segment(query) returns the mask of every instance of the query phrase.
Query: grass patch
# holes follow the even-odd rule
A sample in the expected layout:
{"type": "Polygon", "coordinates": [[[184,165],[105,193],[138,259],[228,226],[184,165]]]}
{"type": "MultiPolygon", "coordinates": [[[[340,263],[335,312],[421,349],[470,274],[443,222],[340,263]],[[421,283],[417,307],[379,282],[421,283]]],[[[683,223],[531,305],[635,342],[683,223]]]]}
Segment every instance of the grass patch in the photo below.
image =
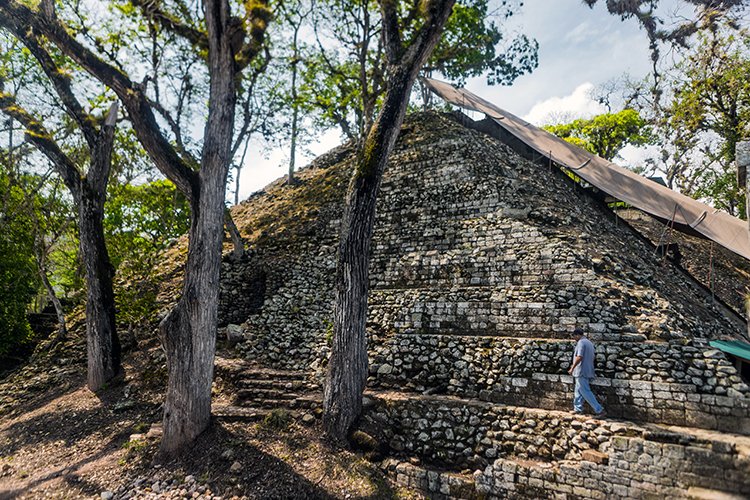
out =
{"type": "Polygon", "coordinates": [[[266,415],[262,422],[259,424],[261,428],[278,431],[284,430],[288,428],[291,422],[291,417],[288,411],[283,409],[275,409],[266,415]]]}
{"type": "Polygon", "coordinates": [[[133,429],[133,433],[142,434],[148,432],[151,426],[149,423],[143,422],[139,422],[134,425],[133,429]]]}

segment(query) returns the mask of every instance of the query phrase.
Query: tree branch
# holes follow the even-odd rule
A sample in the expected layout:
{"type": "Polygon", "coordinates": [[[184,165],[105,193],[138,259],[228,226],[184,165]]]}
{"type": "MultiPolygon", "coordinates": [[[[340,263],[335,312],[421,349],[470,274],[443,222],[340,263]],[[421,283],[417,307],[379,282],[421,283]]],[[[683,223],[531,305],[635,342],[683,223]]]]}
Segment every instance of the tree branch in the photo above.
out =
{"type": "Polygon", "coordinates": [[[126,74],[102,60],[74,38],[70,34],[56,16],[52,2],[45,0],[40,4],[41,11],[35,11],[13,0],[0,0],[0,22],[6,22],[10,18],[15,18],[18,23],[32,28],[49,39],[66,55],[83,67],[93,76],[116,93],[127,110],[138,138],[160,171],[166,175],[189,200],[195,199],[200,188],[197,173],[189,168],[160,131],[151,107],[142,89],[131,81],[126,74]]]}
{"type": "Polygon", "coordinates": [[[15,97],[4,92],[4,81],[0,79],[0,110],[7,115],[15,119],[25,127],[27,139],[35,145],[51,162],[75,198],[80,195],[81,181],[80,172],[72,161],[59,147],[42,123],[36,119],[16,102],[15,97]]]}
{"type": "Polygon", "coordinates": [[[17,26],[13,31],[14,35],[23,42],[39,63],[42,69],[53,85],[67,112],[78,125],[90,148],[94,145],[96,138],[96,131],[93,118],[86,112],[75,96],[70,84],[70,79],[54,62],[48,51],[43,48],[37,36],[30,31],[17,26]]]}
{"type": "MultiPolygon", "coordinates": [[[[404,55],[401,63],[407,67],[409,71],[415,73],[419,71],[440,39],[439,35],[452,11],[455,0],[431,0],[425,6],[426,16],[413,41],[404,55]]],[[[386,3],[392,0],[385,0],[386,3]]]]}
{"type": "Polygon", "coordinates": [[[272,13],[269,6],[268,0],[251,0],[246,3],[246,23],[249,29],[247,34],[249,39],[235,55],[235,60],[240,71],[248,66],[261,51],[264,46],[265,31],[272,18],[272,13]]]}
{"type": "Polygon", "coordinates": [[[242,125],[239,132],[235,136],[233,144],[231,148],[231,156],[234,157],[240,146],[245,141],[245,137],[248,133],[248,131],[253,132],[250,126],[251,116],[250,105],[259,76],[264,73],[267,68],[271,58],[269,50],[266,46],[264,50],[265,56],[262,65],[254,71],[250,77],[248,87],[245,91],[246,95],[242,108],[242,125]]]}
{"type": "Polygon", "coordinates": [[[379,0],[382,18],[384,46],[386,57],[388,64],[397,64],[400,58],[401,52],[403,48],[400,29],[399,27],[397,6],[395,0],[379,0]]]}
{"type": "Polygon", "coordinates": [[[186,163],[193,166],[198,166],[198,160],[192,155],[187,150],[182,139],[181,127],[168,111],[163,107],[159,101],[155,101],[147,98],[150,106],[166,121],[175,137],[175,142],[178,152],[186,163]]]}
{"type": "Polygon", "coordinates": [[[208,49],[208,39],[206,33],[180,21],[179,19],[163,10],[158,0],[130,0],[133,5],[140,8],[144,17],[157,24],[167,31],[178,35],[186,39],[197,47],[206,50],[208,49]]]}
{"type": "Polygon", "coordinates": [[[91,162],[87,177],[90,188],[96,193],[101,195],[105,192],[111,166],[111,161],[112,147],[114,139],[114,133],[118,110],[118,103],[116,100],[111,106],[107,116],[102,125],[94,146],[91,150],[91,162]]]}

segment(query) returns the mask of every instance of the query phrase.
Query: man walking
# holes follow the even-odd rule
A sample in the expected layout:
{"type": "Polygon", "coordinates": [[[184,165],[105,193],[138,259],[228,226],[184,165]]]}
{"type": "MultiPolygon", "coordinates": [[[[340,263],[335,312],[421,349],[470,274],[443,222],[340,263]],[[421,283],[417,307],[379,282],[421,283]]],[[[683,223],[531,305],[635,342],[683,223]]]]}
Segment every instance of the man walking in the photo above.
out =
{"type": "Polygon", "coordinates": [[[595,355],[594,345],[589,339],[585,337],[582,329],[576,328],[571,336],[577,341],[574,352],[573,362],[568,372],[575,380],[575,390],[573,404],[575,413],[580,414],[584,414],[584,400],[590,405],[598,417],[603,417],[607,414],[602,406],[597,400],[590,388],[590,380],[595,377],[594,365],[595,355]]]}

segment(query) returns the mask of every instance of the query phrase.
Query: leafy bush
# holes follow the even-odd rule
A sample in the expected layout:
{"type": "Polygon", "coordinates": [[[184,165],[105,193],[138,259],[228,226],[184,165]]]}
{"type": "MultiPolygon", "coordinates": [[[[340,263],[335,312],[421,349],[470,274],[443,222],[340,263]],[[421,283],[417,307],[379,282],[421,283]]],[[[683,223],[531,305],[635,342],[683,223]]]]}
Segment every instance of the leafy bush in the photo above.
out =
{"type": "Polygon", "coordinates": [[[15,347],[29,340],[31,333],[27,318],[27,310],[38,289],[38,282],[33,250],[32,224],[25,206],[23,193],[9,183],[6,175],[0,174],[0,238],[0,357],[6,355],[15,347]]]}
{"type": "Polygon", "coordinates": [[[117,271],[120,281],[128,285],[116,287],[116,303],[119,322],[137,324],[155,311],[158,285],[153,279],[153,273],[160,253],[175,238],[187,232],[189,228],[189,209],[186,200],[170,181],[161,180],[138,185],[128,184],[111,185],[105,210],[105,231],[110,258],[117,271]]]}

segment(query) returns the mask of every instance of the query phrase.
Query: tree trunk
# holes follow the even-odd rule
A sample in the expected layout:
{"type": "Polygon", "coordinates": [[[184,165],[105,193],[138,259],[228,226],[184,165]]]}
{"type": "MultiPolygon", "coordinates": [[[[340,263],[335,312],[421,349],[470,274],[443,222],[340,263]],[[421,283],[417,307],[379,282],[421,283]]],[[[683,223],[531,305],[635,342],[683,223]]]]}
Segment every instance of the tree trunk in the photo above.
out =
{"type": "Polygon", "coordinates": [[[233,246],[233,256],[235,260],[239,261],[245,256],[245,243],[232,217],[231,212],[228,208],[225,208],[225,226],[230,235],[233,246]]]}
{"type": "Polygon", "coordinates": [[[351,428],[361,413],[362,399],[368,373],[367,341],[366,337],[367,301],[369,282],[369,257],[378,190],[389,156],[395,145],[404,119],[412,87],[419,71],[434,49],[454,4],[454,0],[435,0],[424,4],[424,21],[408,47],[403,47],[399,30],[398,11],[394,2],[381,1],[384,42],[389,63],[388,80],[382,109],[363,144],[347,194],[341,229],[337,260],[333,342],[324,392],[324,406],[323,423],[327,438],[335,445],[345,446],[351,428]]]}
{"type": "Polygon", "coordinates": [[[298,37],[301,22],[294,26],[293,39],[293,52],[292,71],[291,86],[292,108],[293,112],[291,129],[290,152],[290,159],[289,163],[287,185],[291,186],[295,184],[295,180],[294,176],[297,144],[298,130],[299,108],[297,86],[297,77],[299,60],[298,37]]]}
{"type": "Polygon", "coordinates": [[[191,202],[192,213],[188,255],[182,296],[177,305],[161,323],[160,332],[167,356],[168,382],[163,421],[163,435],[160,450],[162,459],[174,456],[186,448],[210,423],[211,399],[218,312],[219,284],[225,213],[225,191],[230,160],[236,96],[234,84],[235,64],[229,38],[231,34],[228,29],[231,13],[228,1],[204,1],[207,31],[209,35],[209,63],[210,85],[209,112],[205,130],[198,190],[191,202]]]}
{"type": "MultiPolygon", "coordinates": [[[[242,163],[235,165],[236,176],[235,179],[234,205],[238,205],[239,203],[240,176],[242,168],[242,163]]],[[[244,154],[243,159],[244,161],[244,154]]]]}
{"type": "Polygon", "coordinates": [[[85,270],[87,286],[86,321],[88,361],[88,388],[95,392],[120,372],[120,360],[121,350],[116,331],[115,310],[115,299],[112,285],[114,273],[105,244],[103,224],[106,189],[109,176],[114,137],[114,129],[117,113],[117,103],[112,106],[91,150],[90,166],[87,177],[83,178],[79,184],[77,196],[74,190],[79,216],[79,231],[80,249],[85,270]]]}
{"type": "Polygon", "coordinates": [[[357,164],[357,168],[348,189],[340,234],[336,278],[333,343],[324,393],[324,427],[328,438],[335,444],[341,446],[345,444],[351,427],[361,412],[362,395],[365,387],[368,373],[367,339],[365,329],[367,314],[367,299],[369,283],[368,266],[378,190],[388,158],[394,146],[402,125],[413,81],[405,70],[390,79],[383,109],[365,142],[357,164]]]}
{"type": "Polygon", "coordinates": [[[120,372],[120,349],[119,340],[116,333],[114,295],[112,285],[114,270],[110,262],[105,244],[103,226],[103,196],[98,196],[84,182],[79,200],[79,228],[80,248],[85,271],[87,288],[86,319],[88,362],[88,388],[95,392],[120,372]]]}
{"type": "MultiPolygon", "coordinates": [[[[298,128],[298,115],[299,113],[297,104],[294,104],[292,122],[292,126],[290,148],[290,159],[289,163],[287,185],[291,186],[296,184],[296,180],[294,176],[297,144],[298,128]]],[[[293,74],[293,81],[297,75],[293,74]]],[[[296,73],[296,65],[294,71],[296,73]]],[[[295,95],[294,99],[296,99],[295,95]]]]}
{"type": "Polygon", "coordinates": [[[177,454],[209,425],[218,311],[219,281],[224,220],[224,192],[227,169],[223,178],[215,179],[202,175],[199,202],[193,204],[193,215],[189,237],[189,247],[183,294],[177,305],[164,320],[159,328],[167,354],[168,384],[164,410],[164,433],[161,445],[161,453],[166,457],[177,454]]]}
{"type": "Polygon", "coordinates": [[[58,325],[58,329],[56,334],[49,346],[50,349],[67,337],[67,329],[64,310],[61,303],[54,290],[48,278],[47,274],[43,244],[39,243],[42,247],[38,249],[37,260],[37,265],[40,277],[49,299],[52,303],[56,314],[58,325]]]}

